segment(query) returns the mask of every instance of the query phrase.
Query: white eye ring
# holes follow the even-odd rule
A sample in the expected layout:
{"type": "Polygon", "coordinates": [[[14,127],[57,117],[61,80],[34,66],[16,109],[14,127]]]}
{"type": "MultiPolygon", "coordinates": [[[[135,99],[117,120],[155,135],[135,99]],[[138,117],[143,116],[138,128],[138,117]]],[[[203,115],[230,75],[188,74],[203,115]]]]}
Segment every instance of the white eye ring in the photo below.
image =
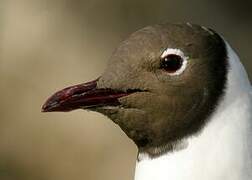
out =
{"type": "Polygon", "coordinates": [[[162,52],[161,59],[163,59],[168,56],[171,55],[175,55],[179,56],[183,59],[182,66],[176,71],[168,74],[171,75],[180,75],[186,68],[189,57],[185,56],[183,52],[179,49],[167,48],[163,53],[162,52]]]}

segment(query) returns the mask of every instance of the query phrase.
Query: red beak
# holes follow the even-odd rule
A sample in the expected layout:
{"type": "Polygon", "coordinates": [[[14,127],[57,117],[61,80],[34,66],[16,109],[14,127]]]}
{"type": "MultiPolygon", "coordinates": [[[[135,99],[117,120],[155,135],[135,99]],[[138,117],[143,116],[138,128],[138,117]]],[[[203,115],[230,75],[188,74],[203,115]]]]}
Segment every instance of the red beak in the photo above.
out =
{"type": "Polygon", "coordinates": [[[42,108],[42,112],[51,112],[55,111],[64,112],[70,111],[81,108],[85,109],[109,105],[115,106],[120,105],[118,98],[129,95],[130,94],[134,92],[125,92],[109,89],[98,89],[97,87],[97,83],[98,79],[93,81],[69,87],[57,92],[49,98],[43,106],[42,108]]]}

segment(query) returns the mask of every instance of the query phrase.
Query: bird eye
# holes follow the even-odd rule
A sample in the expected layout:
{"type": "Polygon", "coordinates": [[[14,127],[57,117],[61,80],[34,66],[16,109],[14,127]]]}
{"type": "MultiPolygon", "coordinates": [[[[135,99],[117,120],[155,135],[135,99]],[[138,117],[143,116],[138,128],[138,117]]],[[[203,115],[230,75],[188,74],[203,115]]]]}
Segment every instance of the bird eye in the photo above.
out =
{"type": "Polygon", "coordinates": [[[163,69],[169,73],[173,73],[177,71],[182,67],[183,63],[183,58],[181,56],[173,54],[171,54],[161,59],[161,61],[160,68],[163,69]]]}
{"type": "Polygon", "coordinates": [[[182,51],[178,49],[175,49],[167,48],[163,53],[161,56],[160,66],[160,70],[161,69],[165,71],[171,75],[178,75],[182,73],[185,70],[187,63],[188,56],[187,58],[182,51]]]}

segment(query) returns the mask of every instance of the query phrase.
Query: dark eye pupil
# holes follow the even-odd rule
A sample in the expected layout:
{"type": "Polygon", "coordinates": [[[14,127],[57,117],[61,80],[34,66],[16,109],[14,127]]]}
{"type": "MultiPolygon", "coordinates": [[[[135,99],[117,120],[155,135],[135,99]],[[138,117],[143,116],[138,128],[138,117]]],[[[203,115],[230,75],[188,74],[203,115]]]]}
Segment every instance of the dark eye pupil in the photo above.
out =
{"type": "Polygon", "coordinates": [[[161,61],[160,67],[166,71],[170,73],[176,72],[178,70],[182,67],[183,62],[183,58],[178,55],[174,55],[173,54],[169,55],[163,58],[161,61]]]}

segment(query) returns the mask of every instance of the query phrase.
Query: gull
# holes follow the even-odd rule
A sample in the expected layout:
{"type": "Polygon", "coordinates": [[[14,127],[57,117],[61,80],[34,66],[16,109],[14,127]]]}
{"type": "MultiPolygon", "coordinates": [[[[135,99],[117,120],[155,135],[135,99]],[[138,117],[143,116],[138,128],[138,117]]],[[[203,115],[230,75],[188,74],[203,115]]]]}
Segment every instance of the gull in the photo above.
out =
{"type": "Polygon", "coordinates": [[[78,109],[91,110],[105,115],[120,127],[129,138],[134,141],[138,149],[135,173],[135,180],[252,180],[252,126],[251,85],[246,72],[237,55],[225,39],[213,30],[202,26],[188,23],[176,24],[165,23],[146,27],[137,31],[132,34],[118,46],[112,55],[104,72],[100,77],[93,81],[69,87],[57,92],[46,101],[42,108],[42,112],[66,112],[78,109]]]}

